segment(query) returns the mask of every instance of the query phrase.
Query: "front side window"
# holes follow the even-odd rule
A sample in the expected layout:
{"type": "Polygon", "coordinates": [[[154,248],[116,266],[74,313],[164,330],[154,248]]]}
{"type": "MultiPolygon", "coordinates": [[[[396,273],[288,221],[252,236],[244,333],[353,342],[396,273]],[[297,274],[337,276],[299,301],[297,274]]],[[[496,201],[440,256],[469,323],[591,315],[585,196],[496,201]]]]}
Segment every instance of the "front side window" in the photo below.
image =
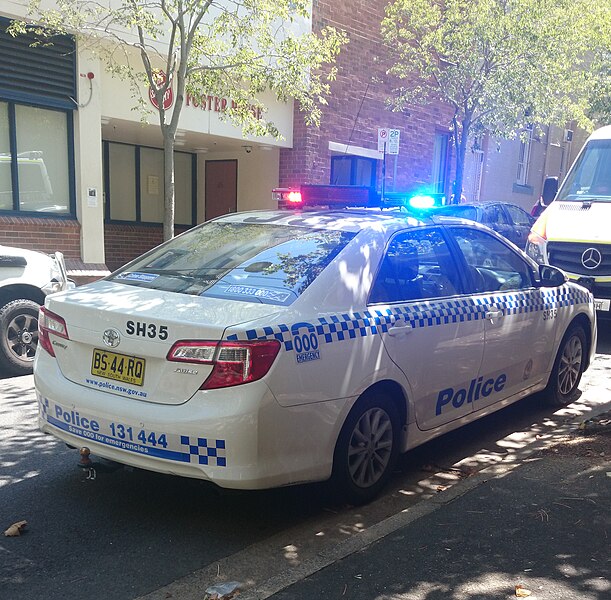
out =
{"type": "Polygon", "coordinates": [[[186,294],[278,305],[288,305],[301,295],[323,270],[354,237],[354,233],[267,224],[208,222],[151,251],[111,276],[110,280],[130,285],[186,294]]]}
{"type": "Polygon", "coordinates": [[[69,214],[71,203],[71,179],[69,140],[70,113],[66,111],[41,108],[17,104],[0,102],[0,210],[60,214],[69,214]]]}
{"type": "Polygon", "coordinates": [[[468,271],[476,292],[486,292],[518,290],[533,286],[531,268],[521,257],[498,239],[484,231],[467,228],[451,228],[451,231],[463,254],[466,262],[468,271]]]}
{"type": "Polygon", "coordinates": [[[440,232],[436,228],[411,231],[396,235],[391,241],[380,266],[370,297],[370,303],[392,303],[446,297],[459,293],[458,275],[454,261],[440,232]]]}

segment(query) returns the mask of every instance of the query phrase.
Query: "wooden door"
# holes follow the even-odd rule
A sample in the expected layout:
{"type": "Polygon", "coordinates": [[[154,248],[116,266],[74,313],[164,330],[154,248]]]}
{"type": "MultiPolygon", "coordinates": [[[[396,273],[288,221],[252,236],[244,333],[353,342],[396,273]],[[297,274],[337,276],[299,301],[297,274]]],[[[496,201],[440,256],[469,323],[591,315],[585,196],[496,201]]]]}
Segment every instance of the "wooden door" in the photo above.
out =
{"type": "Polygon", "coordinates": [[[206,161],[205,174],[205,220],[209,220],[215,217],[225,214],[237,211],[237,160],[214,160],[212,161],[206,161]]]}

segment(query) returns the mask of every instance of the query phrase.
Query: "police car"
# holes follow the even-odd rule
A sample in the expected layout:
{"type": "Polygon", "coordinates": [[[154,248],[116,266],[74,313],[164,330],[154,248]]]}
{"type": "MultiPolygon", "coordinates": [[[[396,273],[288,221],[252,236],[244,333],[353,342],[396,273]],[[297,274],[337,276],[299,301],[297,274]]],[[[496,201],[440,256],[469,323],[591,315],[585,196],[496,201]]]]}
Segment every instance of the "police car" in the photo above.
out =
{"type": "Polygon", "coordinates": [[[597,338],[592,295],[552,266],[538,265],[510,243],[482,225],[445,217],[421,218],[404,212],[364,209],[249,212],[226,215],[194,228],[151,251],[103,280],[48,298],[40,317],[40,346],[34,367],[41,429],[74,446],[86,446],[94,455],[143,469],[207,480],[228,488],[255,489],[333,479],[346,498],[355,503],[371,500],[388,480],[398,454],[542,389],[554,405],[565,405],[574,398],[582,374],[592,359],[597,338]]]}

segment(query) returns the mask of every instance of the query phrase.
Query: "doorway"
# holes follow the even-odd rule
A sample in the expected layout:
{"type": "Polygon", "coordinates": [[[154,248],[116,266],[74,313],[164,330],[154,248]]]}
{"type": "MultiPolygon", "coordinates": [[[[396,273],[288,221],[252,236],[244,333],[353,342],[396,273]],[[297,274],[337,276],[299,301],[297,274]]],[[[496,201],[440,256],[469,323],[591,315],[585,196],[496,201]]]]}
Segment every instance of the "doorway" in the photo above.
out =
{"type": "Polygon", "coordinates": [[[220,160],[206,161],[205,170],[205,219],[206,221],[221,215],[237,211],[237,160],[220,160]]]}

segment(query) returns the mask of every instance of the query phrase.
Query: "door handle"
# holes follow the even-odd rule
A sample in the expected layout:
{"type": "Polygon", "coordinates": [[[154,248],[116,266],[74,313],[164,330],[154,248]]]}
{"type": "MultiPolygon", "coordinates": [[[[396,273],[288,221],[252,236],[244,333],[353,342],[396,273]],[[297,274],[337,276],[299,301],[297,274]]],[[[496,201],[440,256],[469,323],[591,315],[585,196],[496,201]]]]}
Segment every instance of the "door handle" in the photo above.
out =
{"type": "Polygon", "coordinates": [[[405,335],[413,331],[413,327],[408,322],[403,325],[396,325],[388,329],[388,334],[391,336],[405,335]]]}
{"type": "Polygon", "coordinates": [[[500,310],[492,310],[485,313],[485,317],[490,320],[502,317],[504,313],[500,310]]]}

